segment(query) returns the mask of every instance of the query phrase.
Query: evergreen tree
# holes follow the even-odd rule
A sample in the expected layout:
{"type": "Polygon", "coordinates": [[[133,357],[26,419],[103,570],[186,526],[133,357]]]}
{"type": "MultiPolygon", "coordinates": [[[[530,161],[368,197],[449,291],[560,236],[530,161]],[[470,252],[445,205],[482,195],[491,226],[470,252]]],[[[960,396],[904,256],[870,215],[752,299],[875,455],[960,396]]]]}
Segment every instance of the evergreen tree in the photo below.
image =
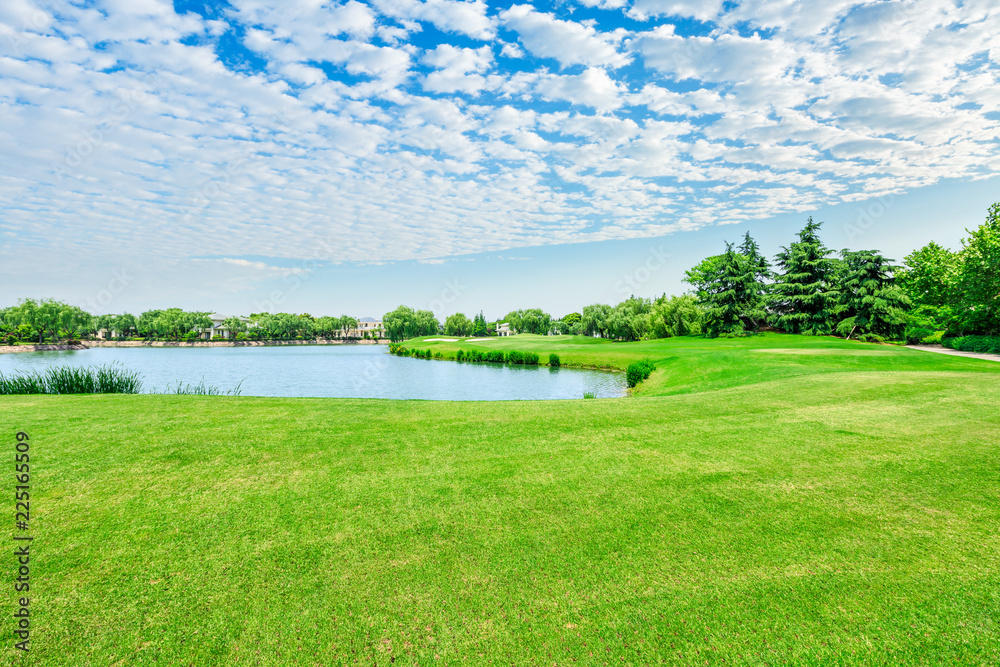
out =
{"type": "Polygon", "coordinates": [[[707,308],[704,321],[706,335],[716,337],[723,334],[737,334],[745,332],[757,332],[766,317],[764,297],[766,288],[764,281],[770,274],[769,264],[760,254],[757,245],[747,233],[738,253],[729,242],[725,254],[708,258],[687,272],[685,281],[694,286],[699,303],[707,308]]]}
{"type": "Polygon", "coordinates": [[[894,283],[894,272],[899,269],[878,252],[869,250],[855,251],[843,250],[841,254],[843,259],[842,279],[838,286],[840,291],[840,314],[846,317],[837,327],[837,332],[848,337],[853,333],[874,335],[882,337],[896,339],[902,336],[907,319],[906,314],[911,302],[901,288],[894,283]]]}
{"type": "Polygon", "coordinates": [[[485,337],[487,334],[487,323],[482,311],[477,315],[475,316],[473,322],[472,335],[475,337],[485,337]]]}
{"type": "Polygon", "coordinates": [[[768,287],[768,282],[772,276],[770,264],[764,256],[760,254],[759,247],[747,231],[739,248],[739,253],[743,260],[745,276],[743,282],[748,285],[746,296],[746,303],[742,316],[746,329],[757,332],[766,320],[766,299],[768,287]]]}
{"type": "Polygon", "coordinates": [[[838,296],[832,281],[833,263],[829,257],[831,251],[823,245],[817,235],[822,223],[814,223],[810,216],[805,227],[798,235],[799,241],[785,247],[776,256],[776,263],[781,271],[771,288],[769,300],[775,326],[787,332],[817,335],[827,334],[831,332],[838,296]]]}

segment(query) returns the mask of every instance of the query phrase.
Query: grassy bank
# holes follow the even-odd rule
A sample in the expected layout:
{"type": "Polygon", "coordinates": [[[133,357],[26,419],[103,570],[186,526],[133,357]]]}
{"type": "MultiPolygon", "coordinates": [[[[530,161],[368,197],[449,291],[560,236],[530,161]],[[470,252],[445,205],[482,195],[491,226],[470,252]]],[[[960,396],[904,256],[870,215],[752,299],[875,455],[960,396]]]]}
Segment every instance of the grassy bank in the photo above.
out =
{"type": "Polygon", "coordinates": [[[552,352],[558,354],[561,365],[623,371],[631,362],[648,359],[656,365],[656,372],[636,390],[637,395],[654,396],[710,391],[772,380],[818,374],[860,371],[891,372],[954,371],[994,373],[998,370],[978,364],[942,364],[934,355],[889,345],[878,345],[829,337],[814,337],[770,333],[759,336],[733,339],[712,339],[689,337],[622,343],[581,336],[547,336],[525,335],[475,340],[439,341],[418,338],[405,342],[404,346],[439,352],[447,359],[453,359],[459,349],[531,351],[537,353],[544,362],[552,352]]]}
{"type": "MultiPolygon", "coordinates": [[[[163,396],[0,396],[11,451],[15,428],[30,432],[32,445],[33,649],[25,665],[546,664],[994,664],[1000,660],[1000,528],[1000,368],[988,362],[824,339],[771,336],[740,341],[668,340],[633,345],[515,338],[485,344],[559,355],[565,362],[623,367],[633,358],[651,357],[659,368],[632,399],[489,403],[163,396]]],[[[17,659],[8,640],[4,658],[17,659]]]]}

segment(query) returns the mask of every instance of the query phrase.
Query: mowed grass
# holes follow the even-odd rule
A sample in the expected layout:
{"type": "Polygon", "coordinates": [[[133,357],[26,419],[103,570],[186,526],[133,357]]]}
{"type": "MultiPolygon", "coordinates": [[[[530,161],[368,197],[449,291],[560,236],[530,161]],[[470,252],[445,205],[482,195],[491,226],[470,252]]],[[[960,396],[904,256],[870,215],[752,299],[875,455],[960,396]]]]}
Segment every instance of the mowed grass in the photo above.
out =
{"type": "MultiPolygon", "coordinates": [[[[181,396],[21,396],[0,398],[12,459],[14,430],[27,430],[32,441],[32,650],[26,661],[4,642],[5,659],[32,665],[644,664],[717,665],[990,665],[1000,663],[1000,364],[826,339],[769,336],[741,341],[672,340],[626,345],[553,341],[551,348],[566,358],[623,361],[649,356],[659,368],[636,395],[625,399],[484,403],[181,396]]],[[[501,344],[548,354],[546,342],[515,338],[501,344]]],[[[13,511],[13,475],[7,475],[7,494],[13,511]]]]}

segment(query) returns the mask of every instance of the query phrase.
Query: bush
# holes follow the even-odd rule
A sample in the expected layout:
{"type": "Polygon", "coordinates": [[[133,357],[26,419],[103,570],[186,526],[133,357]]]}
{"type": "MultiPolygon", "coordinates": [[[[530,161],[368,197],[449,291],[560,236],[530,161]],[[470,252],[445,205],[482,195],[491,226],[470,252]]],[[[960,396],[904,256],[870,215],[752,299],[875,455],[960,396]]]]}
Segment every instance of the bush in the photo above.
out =
{"type": "Polygon", "coordinates": [[[514,365],[520,365],[524,364],[524,356],[522,352],[513,350],[507,352],[505,361],[509,364],[514,365]]]}
{"type": "Polygon", "coordinates": [[[940,344],[945,331],[937,331],[923,338],[920,342],[924,344],[940,344]]]}
{"type": "Polygon", "coordinates": [[[629,365],[626,372],[627,385],[631,388],[636,386],[639,382],[643,381],[649,377],[655,368],[653,364],[647,360],[642,360],[629,365]]]}
{"type": "Polygon", "coordinates": [[[917,344],[923,342],[924,339],[934,334],[934,330],[923,326],[908,326],[905,330],[904,337],[907,344],[917,344]]]}
{"type": "Polygon", "coordinates": [[[949,338],[944,337],[941,341],[942,345],[960,351],[1000,354],[1000,337],[996,336],[987,336],[972,335],[968,336],[949,338]]]}
{"type": "Polygon", "coordinates": [[[459,349],[456,355],[456,361],[462,362],[465,358],[465,354],[463,350],[459,349]]]}
{"type": "Polygon", "coordinates": [[[505,355],[503,351],[497,350],[488,351],[488,352],[481,356],[480,360],[486,361],[492,363],[505,363],[505,355]]]}
{"type": "Polygon", "coordinates": [[[539,354],[532,352],[523,352],[523,363],[526,365],[538,365],[539,361],[539,354]]]}
{"type": "Polygon", "coordinates": [[[558,355],[554,353],[550,353],[548,362],[549,366],[556,367],[560,366],[560,359],[558,355]]]}

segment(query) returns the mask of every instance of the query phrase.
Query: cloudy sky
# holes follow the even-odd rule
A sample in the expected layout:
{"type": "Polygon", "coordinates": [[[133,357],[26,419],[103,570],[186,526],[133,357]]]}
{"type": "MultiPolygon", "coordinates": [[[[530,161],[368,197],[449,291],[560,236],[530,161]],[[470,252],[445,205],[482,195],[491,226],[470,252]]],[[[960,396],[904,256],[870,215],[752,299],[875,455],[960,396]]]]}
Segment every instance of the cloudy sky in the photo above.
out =
{"type": "Polygon", "coordinates": [[[571,0],[525,3],[448,0],[231,0],[227,2],[139,0],[2,0],[0,21],[0,306],[24,296],[55,297],[105,312],[174,306],[243,313],[271,309],[375,316],[398,304],[500,316],[511,307],[543,306],[558,315],[594,301],[681,291],[682,271],[749,229],[772,254],[812,215],[824,220],[830,247],[880,247],[900,256],[931,239],[956,247],[965,227],[977,226],[1000,191],[1000,7],[995,0],[808,0],[571,0]]]}

